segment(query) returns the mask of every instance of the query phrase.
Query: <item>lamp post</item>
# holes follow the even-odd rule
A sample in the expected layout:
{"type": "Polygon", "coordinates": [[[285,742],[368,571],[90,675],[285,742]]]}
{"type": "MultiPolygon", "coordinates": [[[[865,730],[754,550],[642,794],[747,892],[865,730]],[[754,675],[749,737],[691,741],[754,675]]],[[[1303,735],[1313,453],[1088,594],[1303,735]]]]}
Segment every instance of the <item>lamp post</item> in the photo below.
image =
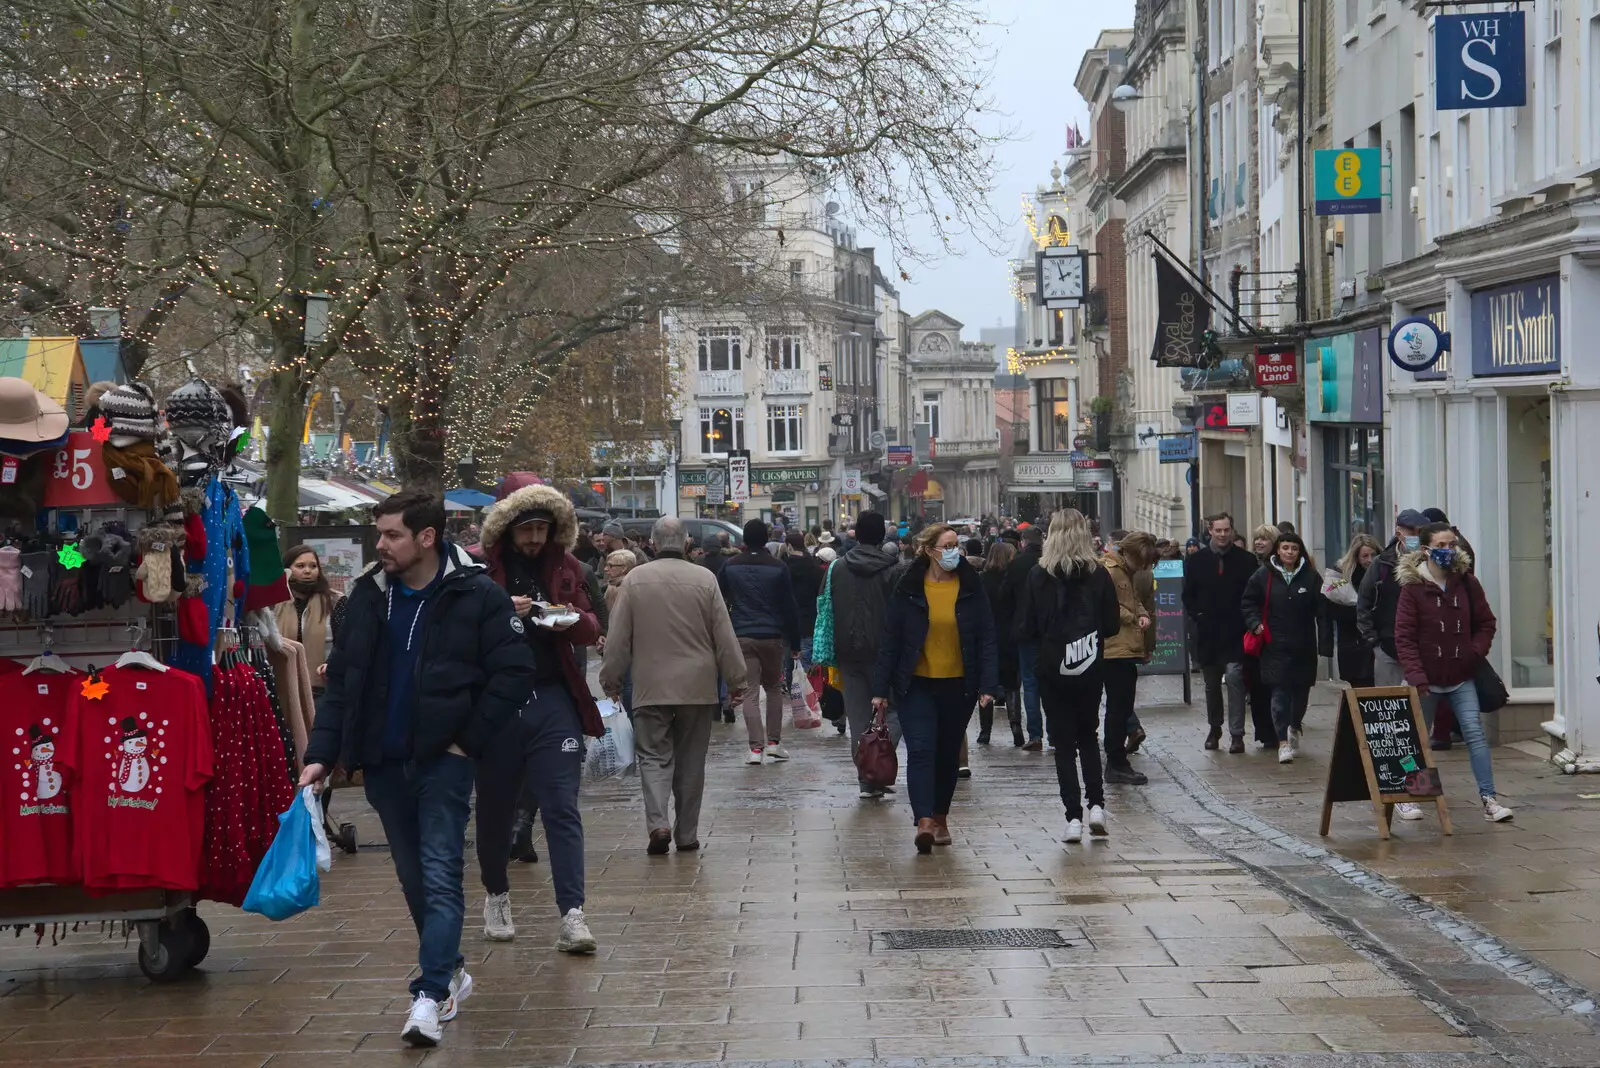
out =
{"type": "Polygon", "coordinates": [[[682,418],[675,416],[669,420],[671,435],[669,442],[669,457],[667,487],[669,495],[665,501],[659,502],[662,506],[658,509],[662,515],[677,515],[679,497],[678,480],[678,466],[680,454],[682,418]],[[671,507],[670,511],[664,506],[670,501],[671,507]]]}

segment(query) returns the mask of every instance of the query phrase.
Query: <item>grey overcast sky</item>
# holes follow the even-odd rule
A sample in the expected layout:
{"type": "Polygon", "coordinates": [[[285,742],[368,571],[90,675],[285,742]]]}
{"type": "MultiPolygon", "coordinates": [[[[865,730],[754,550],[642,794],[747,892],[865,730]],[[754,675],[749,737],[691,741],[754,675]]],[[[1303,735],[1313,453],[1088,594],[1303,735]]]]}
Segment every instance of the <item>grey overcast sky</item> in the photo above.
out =
{"type": "Polygon", "coordinates": [[[908,268],[912,281],[899,284],[903,308],[914,315],[935,307],[965,323],[967,340],[978,340],[980,328],[1011,324],[1014,318],[1007,264],[1026,232],[1021,220],[1021,196],[1048,182],[1051,164],[1063,156],[1066,127],[1075,121],[1086,135],[1089,131],[1086,105],[1072,84],[1085,50],[1092,47],[1101,29],[1132,26],[1134,0],[987,0],[993,25],[985,30],[994,53],[993,97],[1014,140],[999,147],[992,208],[1010,223],[1000,253],[991,253],[980,239],[969,236],[957,243],[956,255],[908,268]]]}

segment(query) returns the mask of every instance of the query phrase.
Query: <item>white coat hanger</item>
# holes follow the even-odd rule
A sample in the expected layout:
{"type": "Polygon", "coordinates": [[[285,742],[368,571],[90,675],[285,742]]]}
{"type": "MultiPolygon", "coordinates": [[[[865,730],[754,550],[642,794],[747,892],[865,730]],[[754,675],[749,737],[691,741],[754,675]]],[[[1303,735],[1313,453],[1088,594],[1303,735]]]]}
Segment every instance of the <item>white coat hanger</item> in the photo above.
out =
{"type": "Polygon", "coordinates": [[[164,672],[169,670],[167,666],[161,663],[148,653],[137,648],[146,635],[146,626],[143,619],[135,619],[129,623],[129,629],[132,634],[131,648],[120,656],[114,665],[119,668],[134,667],[164,672]]]}
{"type": "Polygon", "coordinates": [[[44,648],[40,655],[32,659],[25,668],[23,674],[25,675],[40,671],[56,673],[71,673],[73,669],[61,658],[52,652],[53,638],[53,628],[46,625],[43,629],[44,635],[44,648]]]}

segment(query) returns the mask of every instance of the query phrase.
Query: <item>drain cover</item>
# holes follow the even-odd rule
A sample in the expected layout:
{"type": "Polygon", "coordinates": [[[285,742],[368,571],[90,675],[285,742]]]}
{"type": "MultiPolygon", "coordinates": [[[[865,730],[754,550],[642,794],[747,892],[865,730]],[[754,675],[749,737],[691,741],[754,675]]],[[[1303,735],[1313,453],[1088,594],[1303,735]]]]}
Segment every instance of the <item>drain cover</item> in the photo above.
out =
{"type": "Polygon", "coordinates": [[[1056,929],[1031,928],[965,929],[910,929],[888,930],[876,932],[885,939],[888,948],[897,950],[990,949],[1030,949],[1067,948],[1071,946],[1056,929]]]}

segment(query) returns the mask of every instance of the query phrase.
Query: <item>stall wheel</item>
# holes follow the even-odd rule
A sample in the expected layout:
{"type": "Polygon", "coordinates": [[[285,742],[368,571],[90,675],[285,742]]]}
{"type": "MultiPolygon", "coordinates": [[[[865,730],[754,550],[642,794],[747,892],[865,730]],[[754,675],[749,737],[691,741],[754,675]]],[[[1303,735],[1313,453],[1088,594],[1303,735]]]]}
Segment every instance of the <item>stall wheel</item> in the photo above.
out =
{"type": "Polygon", "coordinates": [[[192,907],[178,913],[173,921],[189,939],[188,959],[188,967],[195,967],[204,961],[209,951],[211,938],[208,926],[192,907]]]}
{"type": "Polygon", "coordinates": [[[154,937],[142,937],[138,953],[138,963],[142,973],[154,983],[163,983],[175,981],[189,970],[194,940],[187,926],[175,926],[168,921],[163,921],[157,926],[154,937]]]}
{"type": "Polygon", "coordinates": [[[354,824],[348,823],[341,823],[335,837],[335,843],[344,853],[354,855],[358,850],[356,828],[354,824]]]}

